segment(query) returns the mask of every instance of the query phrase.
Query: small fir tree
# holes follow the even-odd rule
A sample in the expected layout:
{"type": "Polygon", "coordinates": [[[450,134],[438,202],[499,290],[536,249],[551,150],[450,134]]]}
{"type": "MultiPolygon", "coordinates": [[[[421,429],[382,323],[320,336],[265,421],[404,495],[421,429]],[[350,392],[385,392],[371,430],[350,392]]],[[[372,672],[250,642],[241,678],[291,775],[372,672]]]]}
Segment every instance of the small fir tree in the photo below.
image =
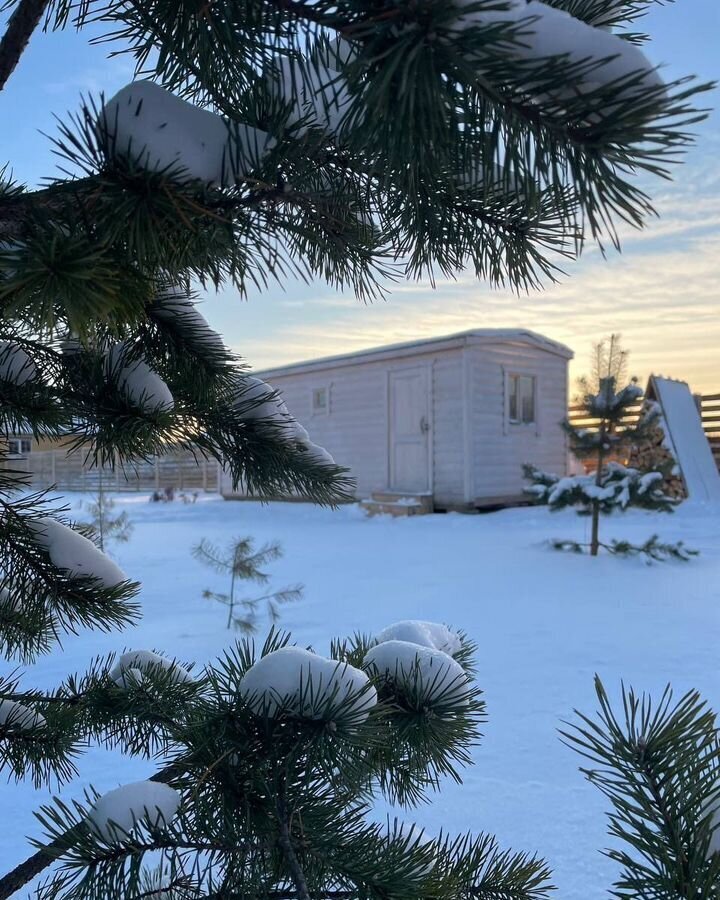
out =
{"type": "Polygon", "coordinates": [[[264,606],[268,617],[274,625],[279,621],[281,605],[299,600],[302,595],[303,586],[297,585],[268,593],[256,598],[240,597],[236,594],[239,582],[253,582],[257,584],[268,584],[269,576],[262,568],[270,562],[282,557],[282,548],[277,542],[267,543],[256,551],[252,537],[232,539],[225,552],[204,538],[192,550],[194,557],[220,574],[227,576],[229,582],[227,592],[219,592],[208,589],[202,592],[204,598],[222,603],[228,608],[227,629],[234,627],[246,633],[256,632],[259,607],[264,606]],[[236,614],[237,607],[242,610],[241,614],[236,614]]]}
{"type": "Polygon", "coordinates": [[[102,473],[99,473],[98,491],[93,498],[86,506],[90,518],[82,524],[96,542],[101,550],[105,551],[106,547],[114,542],[127,544],[134,529],[126,510],[115,516],[116,503],[105,489],[102,473]]]}
{"type": "MultiPolygon", "coordinates": [[[[583,399],[585,417],[594,422],[594,426],[579,428],[566,420],[561,424],[568,436],[572,453],[592,470],[589,474],[563,477],[546,473],[531,465],[524,465],[524,476],[533,483],[525,490],[539,503],[548,505],[554,511],[574,506],[580,514],[591,518],[590,555],[597,556],[601,547],[613,553],[626,555],[639,552],[656,559],[669,556],[686,559],[693,553],[681,544],[663,544],[654,536],[642,545],[634,546],[625,541],[601,542],[599,533],[600,517],[636,507],[662,512],[671,512],[678,501],[666,495],[661,488],[667,471],[662,468],[639,469],[626,466],[618,460],[627,456],[635,443],[646,438],[656,421],[656,414],[641,417],[632,425],[630,409],[643,394],[635,379],[618,391],[614,374],[599,378],[598,393],[587,393],[583,399]]],[[[581,551],[584,546],[574,541],[557,541],[555,547],[581,551]]]]}

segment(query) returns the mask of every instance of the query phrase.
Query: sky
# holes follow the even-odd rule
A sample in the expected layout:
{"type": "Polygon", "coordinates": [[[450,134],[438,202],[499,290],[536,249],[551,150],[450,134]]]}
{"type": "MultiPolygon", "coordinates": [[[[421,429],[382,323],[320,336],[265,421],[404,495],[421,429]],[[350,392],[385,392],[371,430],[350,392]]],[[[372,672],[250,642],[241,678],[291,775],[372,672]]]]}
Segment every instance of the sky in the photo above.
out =
{"type": "MultiPolygon", "coordinates": [[[[293,280],[241,298],[231,287],[203,295],[203,312],[227,343],[257,370],[284,363],[477,328],[528,328],[570,345],[577,355],[570,373],[579,376],[588,366],[592,343],[612,332],[620,332],[630,355],[630,369],[643,380],[652,372],[688,381],[695,391],[720,393],[720,117],[716,112],[697,130],[697,142],[670,182],[656,181],[645,184],[660,215],[642,231],[622,231],[622,254],[587,249],[580,260],[569,264],[560,283],[520,297],[461,273],[455,281],[395,283],[386,300],[364,305],[350,293],[340,293],[320,282],[306,284],[293,280]]],[[[55,116],[76,110],[81,94],[113,93],[133,78],[132,64],[126,56],[109,57],[109,44],[89,45],[87,32],[37,33],[0,98],[0,164],[10,161],[15,177],[32,186],[57,171],[48,135],[56,134],[55,116]]],[[[652,8],[643,27],[654,38],[647,51],[669,79],[694,73],[704,80],[720,79],[720,6],[716,0],[681,0],[652,8]]],[[[719,106],[717,90],[706,97],[708,106],[719,106]]]]}

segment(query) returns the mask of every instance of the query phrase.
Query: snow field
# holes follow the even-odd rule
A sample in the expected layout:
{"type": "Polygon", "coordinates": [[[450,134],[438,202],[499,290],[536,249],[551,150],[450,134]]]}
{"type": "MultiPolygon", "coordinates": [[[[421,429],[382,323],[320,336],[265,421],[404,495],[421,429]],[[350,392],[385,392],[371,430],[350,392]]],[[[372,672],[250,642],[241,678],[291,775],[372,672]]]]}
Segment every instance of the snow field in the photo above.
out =
{"type": "MultiPolygon", "coordinates": [[[[592,674],[600,674],[611,696],[617,699],[620,681],[656,695],[671,681],[676,695],[697,687],[715,710],[720,709],[720,669],[716,658],[720,635],[720,533],[717,510],[683,503],[674,514],[659,516],[635,510],[607,521],[606,537],[638,541],[657,531],[663,541],[683,540],[702,554],[693,562],[647,565],[640,559],[589,558],[554,552],[544,544],[549,537],[586,540],[589,523],[572,513],[529,508],[479,516],[366,517],[356,506],[329,511],[302,504],[262,504],[203,499],[195,505],[147,503],[147,495],[116,496],[136,526],[131,542],[114,551],[129,577],[142,581],[143,620],[123,633],[81,632],[36,665],[21,681],[21,689],[55,686],[71,672],[83,671],[95,656],[139,646],[199,666],[217,657],[237,636],[225,629],[222,615],[200,597],[212,576],[190,556],[190,548],[201,536],[224,543],[232,535],[251,535],[258,541],[278,540],[285,555],[272,566],[272,583],[304,582],[304,600],[284,609],[281,621],[296,643],[326,654],[331,637],[361,633],[380,636],[389,623],[415,619],[446,623],[478,644],[476,666],[488,713],[481,745],[473,750],[475,765],[463,772],[463,785],[448,781],[429,804],[408,812],[379,805],[378,822],[397,816],[432,834],[487,831],[496,834],[501,846],[537,852],[551,863],[562,900],[605,900],[616,869],[599,851],[609,845],[602,796],[577,772],[582,760],[559,742],[557,730],[576,708],[590,715],[595,709],[592,674]]],[[[41,836],[31,812],[48,798],[27,784],[2,785],[4,815],[0,838],[3,871],[30,855],[26,835],[41,836]]],[[[96,748],[79,760],[81,777],[60,792],[65,800],[78,799],[90,785],[103,793],[153,775],[153,764],[96,748]]],[[[84,495],[67,495],[76,509],[84,495]]],[[[404,637],[393,629],[391,640],[404,637]]]]}

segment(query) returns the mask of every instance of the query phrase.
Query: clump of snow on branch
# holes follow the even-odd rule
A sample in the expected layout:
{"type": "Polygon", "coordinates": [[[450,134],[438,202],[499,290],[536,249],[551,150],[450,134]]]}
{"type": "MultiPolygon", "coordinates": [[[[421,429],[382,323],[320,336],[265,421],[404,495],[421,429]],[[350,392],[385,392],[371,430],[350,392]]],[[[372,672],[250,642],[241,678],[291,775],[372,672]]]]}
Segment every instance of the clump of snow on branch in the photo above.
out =
{"type": "Polygon", "coordinates": [[[121,840],[131,833],[137,824],[143,823],[155,827],[164,827],[171,823],[178,811],[181,801],[181,796],[177,791],[167,785],[150,781],[142,781],[122,786],[103,795],[95,803],[87,818],[94,831],[105,840],[112,841],[121,840]]]}
{"type": "Polygon", "coordinates": [[[37,374],[35,365],[26,352],[19,346],[13,342],[0,341],[0,380],[8,382],[21,386],[36,378],[37,374]]]}
{"type": "Polygon", "coordinates": [[[115,562],[105,554],[90,540],[71,528],[50,517],[43,517],[35,519],[28,519],[27,524],[32,532],[35,543],[47,551],[53,564],[59,569],[66,571],[70,578],[95,578],[106,588],[114,588],[127,580],[127,576],[115,562]]]}
{"type": "Polygon", "coordinates": [[[324,448],[308,440],[302,443],[303,449],[308,458],[314,465],[335,466],[335,461],[331,454],[324,448]]]}
{"type": "Polygon", "coordinates": [[[18,702],[7,699],[0,700],[0,726],[13,727],[25,731],[30,731],[45,726],[46,722],[45,718],[39,713],[29,708],[18,702]]]}
{"type": "Polygon", "coordinates": [[[149,671],[167,672],[170,680],[175,683],[186,683],[195,681],[190,672],[174,660],[168,658],[148,650],[136,650],[123,653],[109,674],[109,678],[119,687],[126,688],[141,681],[145,673],[149,671]]]}
{"type": "Polygon", "coordinates": [[[586,396],[585,401],[589,415],[599,418],[604,418],[629,405],[640,399],[645,391],[636,382],[632,382],[618,392],[615,391],[615,378],[607,378],[602,380],[600,391],[596,394],[586,396]]]}
{"type": "Polygon", "coordinates": [[[211,351],[220,352],[224,351],[225,347],[221,336],[213,330],[182,287],[178,286],[171,286],[161,292],[152,310],[154,318],[171,323],[177,327],[190,333],[197,344],[211,351]]]}
{"type": "Polygon", "coordinates": [[[130,158],[148,171],[169,172],[218,187],[232,185],[253,171],[274,142],[265,132],[246,125],[228,122],[219,115],[186,102],[158,85],[148,81],[135,81],[123,88],[105,105],[98,124],[101,135],[106,139],[114,156],[130,158]]]}
{"type": "Polygon", "coordinates": [[[376,635],[375,640],[378,644],[393,640],[402,641],[437,650],[452,656],[456,655],[461,649],[462,643],[459,635],[443,624],[417,620],[403,620],[386,627],[376,635]]]}
{"type": "Polygon", "coordinates": [[[613,508],[625,509],[634,497],[648,496],[652,501],[671,502],[661,488],[664,476],[660,471],[643,472],[616,462],[610,462],[603,468],[599,480],[596,473],[562,477],[544,472],[533,467],[528,467],[528,476],[535,482],[524,491],[552,507],[576,506],[589,507],[593,501],[600,501],[605,512],[611,512],[613,508]]]}
{"type": "Polygon", "coordinates": [[[118,342],[110,348],[105,359],[106,373],[115,380],[119,391],[123,394],[129,403],[141,410],[154,413],[171,411],[174,406],[174,400],[168,385],[143,359],[127,359],[128,348],[125,342],[118,342]]]}
{"type": "Polygon", "coordinates": [[[421,698],[427,701],[462,701],[465,697],[469,684],[468,678],[462,667],[453,658],[443,651],[404,640],[389,640],[372,647],[364,657],[363,666],[370,672],[387,678],[395,683],[399,688],[418,692],[421,698]]]}
{"type": "Polygon", "coordinates": [[[249,421],[260,421],[268,424],[270,428],[283,439],[297,443],[310,462],[316,465],[335,466],[335,461],[329,452],[311,441],[308,432],[294,417],[281,397],[275,395],[272,386],[256,376],[246,375],[239,384],[236,396],[236,406],[240,408],[242,419],[249,421]]]}
{"type": "Polygon", "coordinates": [[[365,720],[370,710],[377,702],[376,692],[366,673],[346,663],[326,658],[301,648],[285,646],[264,656],[248,669],[240,682],[240,693],[254,712],[274,717],[282,710],[308,719],[324,719],[338,715],[351,718],[357,724],[365,720]]]}
{"type": "Polygon", "coordinates": [[[551,57],[561,56],[578,69],[575,84],[565,85],[559,91],[571,94],[576,91],[581,93],[616,85],[618,100],[627,99],[649,88],[662,88],[664,83],[653,66],[639,47],[602,28],[587,24],[564,11],[537,0],[505,0],[508,10],[467,10],[477,4],[477,0],[452,0],[460,13],[451,30],[459,34],[471,28],[497,26],[506,23],[513,27],[515,37],[503,39],[503,50],[511,58],[523,62],[534,62],[551,57]]]}

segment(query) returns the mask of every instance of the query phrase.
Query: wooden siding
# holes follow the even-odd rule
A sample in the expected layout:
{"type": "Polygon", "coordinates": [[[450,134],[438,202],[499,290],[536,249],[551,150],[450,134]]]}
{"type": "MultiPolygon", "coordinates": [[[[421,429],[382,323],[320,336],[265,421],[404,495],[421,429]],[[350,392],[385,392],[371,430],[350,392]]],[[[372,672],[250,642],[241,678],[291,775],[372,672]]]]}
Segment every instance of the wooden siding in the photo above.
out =
{"type": "Polygon", "coordinates": [[[435,357],[432,364],[433,434],[433,492],[436,504],[440,506],[462,504],[469,499],[465,497],[464,475],[463,382],[463,349],[448,352],[435,357]]]}
{"type": "Polygon", "coordinates": [[[340,465],[350,468],[357,483],[356,495],[360,498],[368,496],[371,491],[385,487],[388,481],[387,398],[387,365],[380,363],[356,367],[338,368],[329,372],[301,373],[273,379],[272,386],[280,391],[291,413],[305,426],[314,442],[326,448],[340,465]],[[312,413],[312,390],[323,387],[328,389],[329,409],[327,413],[312,413]]]}
{"type": "Polygon", "coordinates": [[[523,486],[522,467],[524,463],[532,463],[547,471],[565,474],[567,467],[566,439],[559,425],[567,413],[567,361],[555,355],[524,344],[505,343],[481,348],[473,352],[471,364],[471,391],[474,423],[472,457],[473,490],[475,499],[522,496],[523,486]],[[506,379],[509,374],[527,374],[536,377],[536,422],[528,425],[510,424],[507,420],[506,379]]]}
{"type": "Polygon", "coordinates": [[[558,424],[567,413],[567,359],[540,347],[519,341],[494,344],[465,344],[444,350],[418,351],[417,355],[371,360],[329,368],[267,375],[268,381],[279,390],[292,414],[306,427],[313,441],[327,448],[339,464],[348,467],[357,483],[356,496],[362,499],[389,486],[388,372],[414,366],[427,366],[429,372],[430,410],[431,487],[436,506],[454,508],[469,506],[478,498],[503,496],[522,497],[522,464],[528,461],[557,472],[566,472],[567,460],[565,438],[558,424]],[[538,427],[505,426],[504,380],[506,371],[520,371],[535,375],[538,380],[538,427]],[[312,391],[319,388],[328,389],[329,413],[312,413],[312,391]]]}

